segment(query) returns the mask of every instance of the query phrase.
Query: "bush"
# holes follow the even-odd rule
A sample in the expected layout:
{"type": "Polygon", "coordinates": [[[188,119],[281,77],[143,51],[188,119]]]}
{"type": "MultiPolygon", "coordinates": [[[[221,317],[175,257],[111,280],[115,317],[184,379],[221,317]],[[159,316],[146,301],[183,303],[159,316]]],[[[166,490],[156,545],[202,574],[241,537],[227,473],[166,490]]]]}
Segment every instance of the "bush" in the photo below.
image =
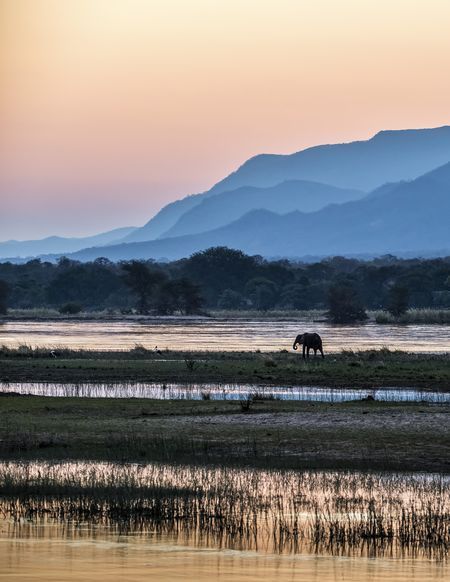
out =
{"type": "Polygon", "coordinates": [[[9,284],[5,281],[4,280],[0,280],[0,314],[3,314],[2,315],[7,313],[7,302],[10,292],[10,288],[9,284]]]}
{"type": "Polygon", "coordinates": [[[59,308],[59,312],[62,314],[69,315],[74,315],[80,313],[82,309],[82,307],[79,303],[71,302],[70,302],[63,305],[59,308]]]}
{"type": "Polygon", "coordinates": [[[231,289],[225,289],[219,298],[217,305],[219,309],[229,310],[232,309],[241,309],[246,307],[246,302],[242,294],[238,292],[231,289]]]}
{"type": "Polygon", "coordinates": [[[367,315],[365,309],[355,289],[349,284],[338,284],[330,286],[328,297],[328,307],[329,305],[328,317],[335,323],[348,323],[367,320],[367,315]]]}
{"type": "Polygon", "coordinates": [[[409,297],[409,292],[407,288],[403,286],[396,284],[389,290],[387,304],[387,309],[389,313],[395,317],[398,317],[406,313],[408,309],[409,297]]]}

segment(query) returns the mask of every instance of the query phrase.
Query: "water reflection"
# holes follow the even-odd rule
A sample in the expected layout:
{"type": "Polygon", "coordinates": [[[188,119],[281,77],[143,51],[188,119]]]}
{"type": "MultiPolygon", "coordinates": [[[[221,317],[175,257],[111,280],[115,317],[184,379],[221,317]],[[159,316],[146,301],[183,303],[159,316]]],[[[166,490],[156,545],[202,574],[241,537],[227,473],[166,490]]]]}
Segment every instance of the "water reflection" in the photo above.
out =
{"type": "Polygon", "coordinates": [[[333,580],[445,580],[450,573],[446,559],[450,537],[450,480],[439,475],[395,474],[325,471],[280,471],[161,465],[127,465],[77,462],[73,463],[1,463],[0,471],[0,578],[26,580],[176,580],[244,580],[271,579],[327,582],[333,580]]]}
{"type": "Polygon", "coordinates": [[[448,580],[449,569],[446,564],[432,560],[387,555],[376,559],[358,555],[348,557],[308,554],[266,554],[254,551],[223,550],[212,547],[202,548],[187,544],[171,536],[147,535],[121,535],[102,527],[94,528],[81,527],[77,529],[77,536],[73,537],[66,527],[59,524],[44,528],[34,525],[23,527],[3,525],[0,519],[0,579],[41,582],[89,582],[93,580],[100,582],[146,582],[150,581],[167,582],[182,580],[188,582],[209,582],[214,579],[223,582],[258,582],[262,580],[286,582],[298,581],[306,582],[432,582],[448,580]],[[32,534],[40,529],[39,537],[32,534]]]}
{"type": "Polygon", "coordinates": [[[368,389],[334,388],[307,386],[263,386],[251,384],[191,384],[151,383],[105,383],[101,384],[89,383],[74,384],[63,383],[23,382],[21,383],[0,383],[0,393],[13,393],[17,394],[58,397],[135,398],[191,400],[239,400],[251,398],[256,399],[332,402],[340,402],[367,399],[392,402],[421,402],[441,404],[450,403],[450,392],[427,391],[410,388],[376,388],[368,389]]]}
{"type": "Polygon", "coordinates": [[[0,511],[9,522],[20,526],[32,523],[44,528],[56,520],[71,525],[71,535],[76,535],[78,526],[87,524],[112,528],[117,534],[126,533],[169,535],[186,543],[209,547],[283,553],[313,552],[317,553],[377,555],[386,553],[445,557],[450,540],[450,479],[437,475],[347,472],[343,471],[290,471],[154,464],[145,465],[85,462],[48,463],[42,462],[6,462],[0,464],[0,511]]]}
{"type": "Polygon", "coordinates": [[[325,322],[314,322],[307,320],[282,321],[260,320],[215,320],[211,319],[175,320],[169,322],[159,320],[149,323],[127,321],[119,322],[76,322],[64,321],[26,322],[14,321],[0,324],[0,344],[12,347],[22,344],[42,347],[66,346],[72,348],[111,350],[129,349],[140,343],[151,350],[156,344],[160,349],[181,350],[209,350],[214,351],[227,350],[234,351],[249,350],[276,351],[282,349],[291,349],[293,339],[299,331],[313,329],[323,335],[325,352],[335,352],[344,349],[378,349],[384,347],[414,352],[429,352],[444,353],[450,351],[450,325],[379,325],[372,323],[348,326],[334,326],[325,322]]]}

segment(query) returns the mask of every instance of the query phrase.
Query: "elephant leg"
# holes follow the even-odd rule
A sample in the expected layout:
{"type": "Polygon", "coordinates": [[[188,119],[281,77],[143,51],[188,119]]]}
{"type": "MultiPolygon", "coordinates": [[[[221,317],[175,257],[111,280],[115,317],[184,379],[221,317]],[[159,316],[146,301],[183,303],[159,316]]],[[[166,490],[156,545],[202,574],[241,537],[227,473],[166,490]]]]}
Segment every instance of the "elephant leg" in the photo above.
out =
{"type": "Polygon", "coordinates": [[[324,359],[324,355],[322,347],[319,348],[319,349],[322,356],[322,359],[324,359]]]}
{"type": "Polygon", "coordinates": [[[318,356],[317,355],[317,350],[315,347],[314,352],[314,357],[318,356]]]}
{"type": "Polygon", "coordinates": [[[310,354],[310,349],[311,349],[308,345],[307,350],[307,357],[309,360],[310,354]]]}
{"type": "Polygon", "coordinates": [[[304,360],[305,358],[305,354],[306,348],[304,344],[302,350],[302,356],[304,360]]]}

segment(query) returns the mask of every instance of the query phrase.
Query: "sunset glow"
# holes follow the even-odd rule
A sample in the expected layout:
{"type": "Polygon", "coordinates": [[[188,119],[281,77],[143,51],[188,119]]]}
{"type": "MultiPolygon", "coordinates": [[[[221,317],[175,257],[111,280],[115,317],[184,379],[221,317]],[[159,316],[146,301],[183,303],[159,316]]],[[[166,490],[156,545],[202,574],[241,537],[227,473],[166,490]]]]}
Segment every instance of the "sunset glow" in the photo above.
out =
{"type": "Polygon", "coordinates": [[[289,153],[314,144],[364,139],[382,129],[440,126],[450,123],[450,2],[446,0],[315,0],[81,0],[2,0],[0,11],[0,240],[51,235],[82,235],[130,224],[141,225],[167,201],[207,189],[251,156],[263,152],[289,153]]]}

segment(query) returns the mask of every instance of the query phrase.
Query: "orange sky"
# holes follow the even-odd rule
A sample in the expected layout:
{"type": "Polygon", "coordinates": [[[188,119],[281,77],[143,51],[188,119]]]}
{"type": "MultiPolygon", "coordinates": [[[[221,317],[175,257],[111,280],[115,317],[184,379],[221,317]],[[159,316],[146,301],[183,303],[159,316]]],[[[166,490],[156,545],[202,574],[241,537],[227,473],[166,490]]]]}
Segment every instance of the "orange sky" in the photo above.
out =
{"type": "Polygon", "coordinates": [[[369,137],[380,129],[445,125],[450,123],[450,0],[0,0],[0,240],[60,234],[81,235],[128,224],[142,224],[166,201],[206,189],[252,155],[263,152],[289,153],[310,145],[369,137]]]}

